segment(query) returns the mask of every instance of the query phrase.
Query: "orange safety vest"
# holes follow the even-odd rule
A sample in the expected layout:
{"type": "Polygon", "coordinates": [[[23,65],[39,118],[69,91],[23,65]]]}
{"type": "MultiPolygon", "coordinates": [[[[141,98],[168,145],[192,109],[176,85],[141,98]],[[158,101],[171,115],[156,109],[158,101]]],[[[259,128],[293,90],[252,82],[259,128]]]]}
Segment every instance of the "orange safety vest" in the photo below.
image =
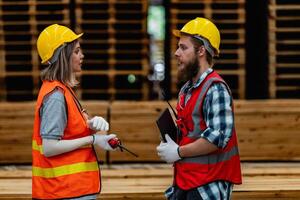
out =
{"type": "MultiPolygon", "coordinates": [[[[207,155],[184,158],[175,163],[174,171],[175,175],[175,184],[183,190],[187,190],[201,186],[219,180],[229,181],[235,184],[241,184],[242,181],[241,176],[240,159],[238,151],[237,139],[235,129],[233,127],[232,136],[229,140],[227,145],[224,149],[220,149],[207,155]]],[[[193,92],[191,97],[185,106],[185,92],[181,91],[179,94],[179,100],[177,106],[178,119],[176,122],[182,135],[180,140],[178,142],[180,147],[193,142],[200,138],[201,133],[208,128],[207,127],[203,115],[203,103],[208,90],[213,83],[218,82],[224,83],[227,87],[229,92],[230,92],[229,88],[222,78],[213,70],[193,92]]]]}
{"type": "Polygon", "coordinates": [[[73,151],[50,157],[44,157],[42,149],[42,139],[40,135],[40,118],[39,113],[44,97],[57,87],[61,89],[64,93],[67,109],[67,116],[68,118],[66,127],[64,131],[63,140],[69,140],[79,138],[90,135],[92,131],[89,128],[81,111],[81,107],[73,91],[58,81],[44,81],[39,93],[36,106],[35,112],[34,129],[32,141],[32,198],[39,199],[54,199],[78,197],[100,193],[100,172],[95,151],[91,145],[79,148],[73,151]]]}

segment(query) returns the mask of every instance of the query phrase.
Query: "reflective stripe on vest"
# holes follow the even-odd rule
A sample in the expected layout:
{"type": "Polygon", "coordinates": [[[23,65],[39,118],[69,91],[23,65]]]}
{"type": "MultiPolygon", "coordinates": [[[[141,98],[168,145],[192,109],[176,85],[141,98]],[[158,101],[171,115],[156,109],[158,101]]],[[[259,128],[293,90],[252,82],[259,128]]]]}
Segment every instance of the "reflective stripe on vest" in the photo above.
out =
{"type": "Polygon", "coordinates": [[[235,146],[233,146],[232,149],[227,152],[223,152],[218,154],[213,154],[202,156],[192,157],[184,158],[181,160],[177,162],[181,163],[189,163],[206,164],[215,164],[219,162],[223,162],[231,159],[232,156],[238,155],[238,148],[235,146]]]}
{"type": "Polygon", "coordinates": [[[61,176],[73,174],[82,172],[93,171],[98,171],[98,163],[96,162],[85,163],[81,162],[83,163],[78,163],[67,165],[62,166],[53,168],[46,168],[34,167],[33,165],[32,171],[32,175],[46,178],[55,178],[61,176]]]}
{"type": "Polygon", "coordinates": [[[34,141],[33,139],[32,144],[32,150],[36,150],[37,151],[41,154],[43,155],[43,150],[42,145],[38,145],[35,139],[34,141]]]}
{"type": "Polygon", "coordinates": [[[207,80],[203,86],[201,91],[198,97],[194,108],[192,114],[192,118],[194,126],[194,127],[193,131],[189,131],[187,137],[197,139],[201,137],[201,134],[198,134],[203,132],[200,129],[200,121],[194,119],[198,119],[197,115],[196,117],[194,116],[199,114],[199,108],[201,101],[206,93],[207,90],[214,81],[220,81],[220,79],[216,78],[212,78],[208,80],[207,80]]]}

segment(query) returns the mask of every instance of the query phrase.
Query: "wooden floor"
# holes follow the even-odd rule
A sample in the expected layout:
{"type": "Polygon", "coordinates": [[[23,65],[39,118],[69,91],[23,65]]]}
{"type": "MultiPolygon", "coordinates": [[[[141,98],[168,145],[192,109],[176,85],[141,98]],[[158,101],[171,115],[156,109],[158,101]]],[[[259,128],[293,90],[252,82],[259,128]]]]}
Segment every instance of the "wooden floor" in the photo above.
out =
{"type": "MultiPolygon", "coordinates": [[[[117,165],[109,165],[102,166],[102,191],[99,197],[104,200],[131,199],[155,200],[164,199],[163,192],[172,182],[172,166],[165,164],[135,164],[117,165]]],[[[299,199],[300,195],[300,163],[242,163],[243,179],[243,184],[234,187],[233,200],[264,199],[299,199]]],[[[21,166],[17,167],[11,166],[0,167],[0,199],[31,199],[31,166],[21,166]]]]}

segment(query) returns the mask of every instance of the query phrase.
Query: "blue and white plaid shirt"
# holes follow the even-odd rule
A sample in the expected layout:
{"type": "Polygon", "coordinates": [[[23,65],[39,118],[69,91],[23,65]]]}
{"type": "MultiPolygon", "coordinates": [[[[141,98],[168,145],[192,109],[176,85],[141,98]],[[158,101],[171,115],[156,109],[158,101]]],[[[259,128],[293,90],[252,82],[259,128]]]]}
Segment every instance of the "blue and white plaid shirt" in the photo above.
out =
{"type": "MultiPolygon", "coordinates": [[[[231,107],[232,103],[232,99],[225,85],[221,83],[215,83],[209,88],[204,100],[203,107],[204,119],[208,128],[201,134],[201,137],[206,139],[220,148],[225,148],[232,134],[233,125],[234,123],[233,112],[231,107]]],[[[232,183],[225,181],[216,181],[197,188],[202,199],[207,200],[225,200],[230,199],[233,187],[232,183]]],[[[187,103],[191,96],[193,90],[199,86],[209,73],[210,74],[213,70],[210,68],[202,74],[198,81],[194,84],[186,84],[183,89],[186,94],[185,104],[187,103]]]]}

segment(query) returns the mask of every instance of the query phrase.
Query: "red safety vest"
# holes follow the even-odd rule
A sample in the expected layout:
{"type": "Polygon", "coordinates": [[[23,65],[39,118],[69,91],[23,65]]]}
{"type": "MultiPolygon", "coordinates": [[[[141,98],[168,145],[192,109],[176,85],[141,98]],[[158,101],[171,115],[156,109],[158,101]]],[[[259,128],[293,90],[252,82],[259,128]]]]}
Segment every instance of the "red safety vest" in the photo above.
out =
{"type": "Polygon", "coordinates": [[[59,87],[64,93],[67,109],[67,124],[62,139],[64,140],[80,138],[91,134],[91,130],[89,129],[85,119],[81,112],[79,103],[72,89],[67,87],[58,81],[44,81],[39,93],[36,106],[35,113],[34,128],[32,144],[32,157],[33,161],[32,166],[32,197],[38,199],[54,199],[78,197],[88,195],[95,194],[100,192],[100,172],[95,151],[91,145],[80,148],[76,150],[51,157],[44,157],[42,149],[42,139],[40,135],[40,118],[39,114],[43,99],[43,98],[57,87],[59,87]]]}
{"type": "MultiPolygon", "coordinates": [[[[232,136],[228,142],[227,146],[224,149],[220,149],[207,155],[194,157],[184,158],[175,163],[175,170],[174,168],[175,176],[175,184],[182,189],[187,190],[194,188],[219,180],[229,181],[235,184],[241,184],[242,180],[241,176],[240,159],[238,151],[237,139],[235,129],[233,128],[232,136]]],[[[185,94],[181,91],[179,95],[179,100],[177,106],[178,118],[177,123],[182,135],[182,139],[178,141],[180,146],[182,146],[193,142],[200,137],[200,133],[204,131],[207,127],[204,120],[202,106],[207,92],[211,85],[216,82],[221,82],[225,84],[229,91],[229,88],[223,79],[213,70],[193,92],[191,97],[185,106],[185,94]]]]}

